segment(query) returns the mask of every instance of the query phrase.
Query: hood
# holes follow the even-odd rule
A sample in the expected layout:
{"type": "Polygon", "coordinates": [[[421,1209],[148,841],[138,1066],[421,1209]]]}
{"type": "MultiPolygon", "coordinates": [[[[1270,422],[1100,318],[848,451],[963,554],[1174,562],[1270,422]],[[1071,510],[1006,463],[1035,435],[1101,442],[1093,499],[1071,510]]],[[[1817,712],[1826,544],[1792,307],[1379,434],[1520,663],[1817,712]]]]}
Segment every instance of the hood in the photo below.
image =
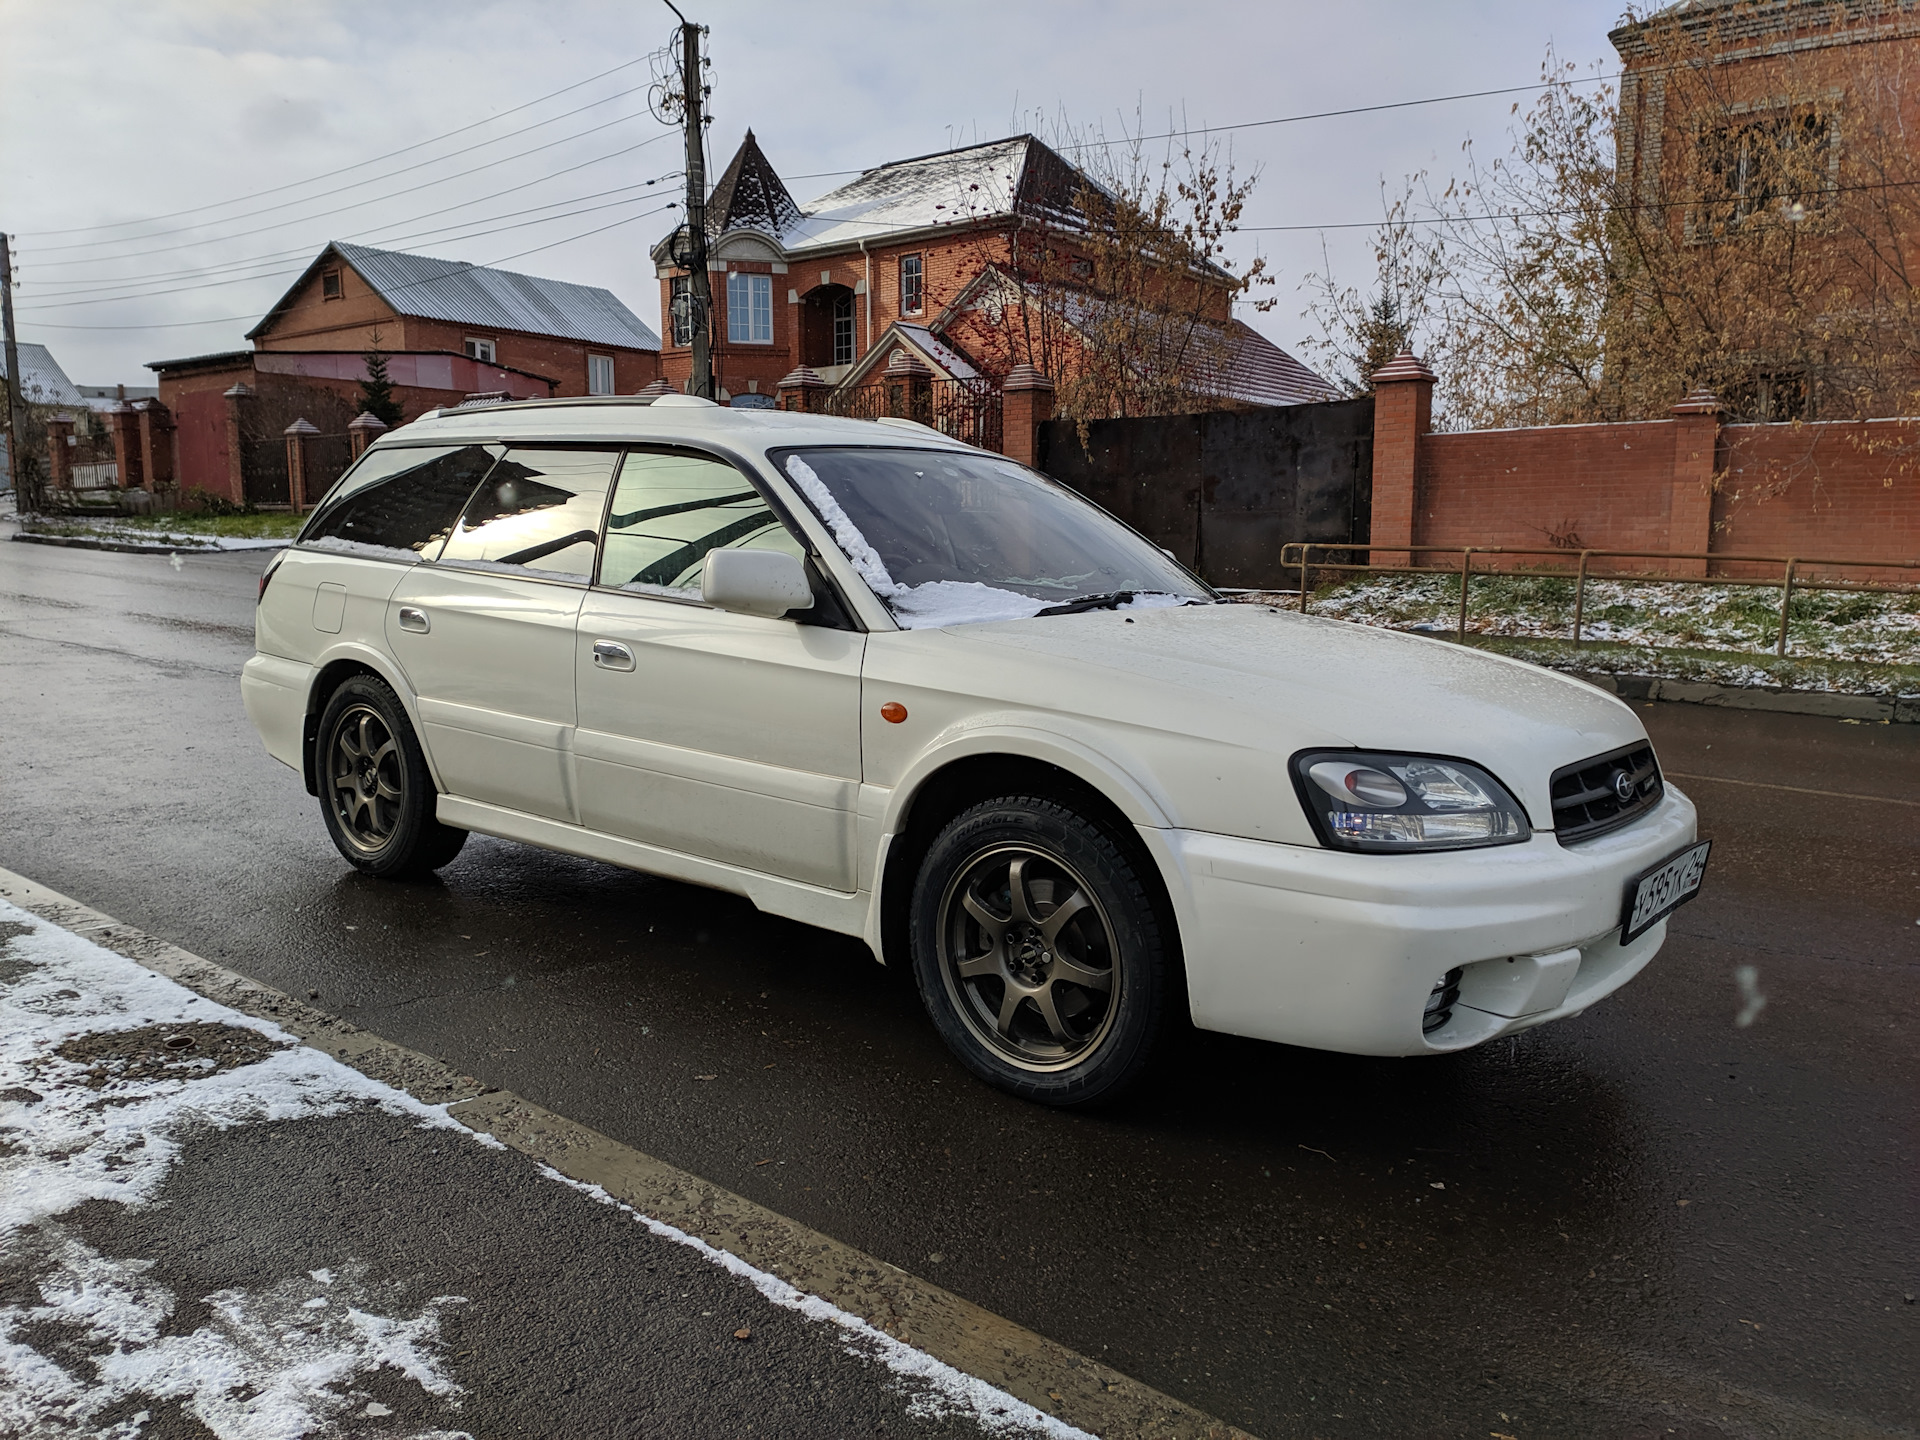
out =
{"type": "Polygon", "coordinates": [[[1162,724],[1177,723],[1189,734],[1285,754],[1320,746],[1420,752],[1466,759],[1488,768],[1520,798],[1538,828],[1551,828],[1550,776],[1559,767],[1645,739],[1645,730],[1629,706],[1593,685],[1528,664],[1434,639],[1245,603],[1126,611],[1104,611],[957,627],[944,634],[992,651],[1022,653],[1066,685],[1046,685],[1054,709],[1076,688],[1084,690],[1088,715],[1119,698],[1090,672],[1098,672],[1162,724]]]}

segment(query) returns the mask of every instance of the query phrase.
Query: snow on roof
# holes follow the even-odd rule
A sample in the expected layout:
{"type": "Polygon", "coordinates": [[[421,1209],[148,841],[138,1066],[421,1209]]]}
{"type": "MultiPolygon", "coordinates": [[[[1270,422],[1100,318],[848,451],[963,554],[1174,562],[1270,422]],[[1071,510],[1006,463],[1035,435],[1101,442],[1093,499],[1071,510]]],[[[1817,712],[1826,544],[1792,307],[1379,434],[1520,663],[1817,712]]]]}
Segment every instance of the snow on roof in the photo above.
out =
{"type": "MultiPolygon", "coordinates": [[[[85,398],[43,344],[17,342],[20,371],[20,387],[22,399],[30,405],[60,405],[85,407],[85,398]]],[[[0,351],[0,377],[6,374],[4,351],[0,351]]]]}
{"type": "Polygon", "coordinates": [[[894,320],[881,334],[857,364],[839,382],[841,386],[849,387],[868,382],[877,371],[884,370],[894,350],[902,344],[919,355],[935,372],[936,378],[983,382],[986,378],[974,363],[950,343],[926,326],[894,320]]]}
{"type": "Polygon", "coordinates": [[[896,233],[1010,214],[1022,194],[1032,148],[1045,149],[1029,135],[881,165],[802,207],[806,216],[783,238],[789,251],[838,248],[896,233]]]}
{"type": "MultiPolygon", "coordinates": [[[[335,241],[321,254],[336,253],[398,314],[470,326],[552,336],[632,349],[660,350],[660,337],[608,290],[473,265],[377,249],[335,241]]],[[[307,282],[307,275],[248,333],[249,340],[265,332],[289,297],[307,282]]]]}
{"type": "Polygon", "coordinates": [[[706,215],[709,235],[715,237],[733,229],[756,229],[778,239],[803,220],[802,212],[758,145],[751,129],[709,196],[706,215]]]}

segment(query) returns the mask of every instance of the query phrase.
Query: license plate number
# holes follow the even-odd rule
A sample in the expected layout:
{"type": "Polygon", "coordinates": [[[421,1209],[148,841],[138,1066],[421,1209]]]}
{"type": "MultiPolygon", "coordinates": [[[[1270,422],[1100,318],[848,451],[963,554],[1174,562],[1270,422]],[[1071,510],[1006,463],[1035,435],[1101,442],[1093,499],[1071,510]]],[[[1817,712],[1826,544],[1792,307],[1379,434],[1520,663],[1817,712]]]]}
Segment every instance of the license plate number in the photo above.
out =
{"type": "Polygon", "coordinates": [[[1698,893],[1704,874],[1712,841],[1702,840],[1657,863],[1633,878],[1627,883],[1622,919],[1621,944],[1628,943],[1698,893]]]}

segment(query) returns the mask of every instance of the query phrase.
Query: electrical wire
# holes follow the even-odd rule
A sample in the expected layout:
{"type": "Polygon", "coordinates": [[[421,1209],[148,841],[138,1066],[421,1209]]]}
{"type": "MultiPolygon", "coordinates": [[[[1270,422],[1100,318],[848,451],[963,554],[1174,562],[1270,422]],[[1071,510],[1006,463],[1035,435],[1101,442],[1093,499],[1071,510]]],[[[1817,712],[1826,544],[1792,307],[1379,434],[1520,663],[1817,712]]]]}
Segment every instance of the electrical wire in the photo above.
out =
{"type": "MultiPolygon", "coordinates": [[[[257,315],[248,314],[192,321],[131,325],[71,325],[37,321],[38,328],[64,330],[103,331],[133,331],[164,330],[259,320],[257,315]]],[[[645,211],[599,227],[489,261],[471,268],[493,268],[511,261],[578,241],[623,226],[676,207],[677,202],[671,202],[651,211],[645,211]]],[[[389,287],[383,293],[389,294],[450,275],[469,267],[458,264],[439,274],[389,287]]]]}
{"type": "MultiPolygon", "coordinates": [[[[326,180],[432,145],[528,109],[618,72],[646,62],[651,57],[641,56],[624,62],[592,76],[493,115],[419,142],[346,166],[298,181],[290,182],[264,190],[253,191],[246,195],[137,220],[104,223],[97,225],[38,231],[19,232],[26,236],[35,238],[52,235],[90,233],[94,231],[149,224],[190,214],[197,214],[326,180]]],[[[535,125],[496,138],[503,139],[539,126],[535,125]]],[[[635,93],[631,89],[618,95],[635,93]]],[[[127,237],[133,240],[144,237],[127,237]]],[[[551,121],[537,122],[544,125],[551,121]]],[[[563,115],[553,119],[567,118],[563,115]]],[[[616,95],[605,98],[620,98],[616,95]]]]}
{"type": "MultiPolygon", "coordinates": [[[[635,112],[495,161],[453,174],[422,182],[406,190],[392,192],[312,215],[299,217],[219,237],[221,241],[241,238],[340,214],[459,179],[542,152],[637,118],[652,118],[641,112],[635,112]]],[[[106,257],[90,257],[82,260],[41,262],[44,268],[113,263],[151,254],[159,254],[194,248],[215,242],[203,238],[198,240],[106,257]]],[[[665,131],[660,134],[618,153],[628,153],[672,136],[673,131],[665,131]]]]}

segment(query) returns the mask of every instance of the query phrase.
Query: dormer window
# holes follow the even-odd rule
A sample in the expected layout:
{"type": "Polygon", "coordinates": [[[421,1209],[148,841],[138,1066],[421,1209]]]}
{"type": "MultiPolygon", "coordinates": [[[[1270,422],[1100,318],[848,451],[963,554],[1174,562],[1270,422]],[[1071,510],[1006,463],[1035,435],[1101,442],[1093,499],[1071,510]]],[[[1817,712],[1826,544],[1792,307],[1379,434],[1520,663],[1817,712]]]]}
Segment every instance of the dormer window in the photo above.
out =
{"type": "Polygon", "coordinates": [[[336,270],[323,272],[322,278],[322,294],[324,300],[334,300],[341,299],[343,295],[341,271],[336,270]]]}
{"type": "Polygon", "coordinates": [[[490,364],[495,363],[496,359],[495,342],[491,339],[467,337],[464,342],[465,354],[471,358],[490,364]]]}

